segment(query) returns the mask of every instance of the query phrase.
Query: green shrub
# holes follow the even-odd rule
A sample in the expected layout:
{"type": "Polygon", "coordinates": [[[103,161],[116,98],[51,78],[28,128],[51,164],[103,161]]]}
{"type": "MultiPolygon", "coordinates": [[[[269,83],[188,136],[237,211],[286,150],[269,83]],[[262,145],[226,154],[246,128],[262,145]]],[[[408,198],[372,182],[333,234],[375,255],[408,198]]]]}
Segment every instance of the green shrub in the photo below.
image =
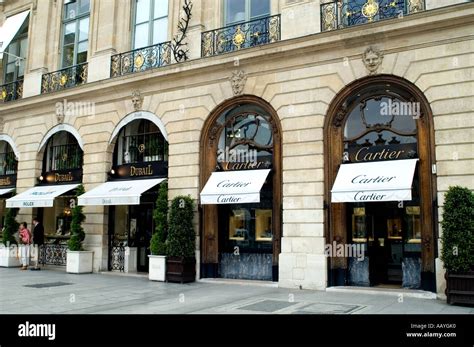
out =
{"type": "Polygon", "coordinates": [[[84,241],[85,235],[82,225],[86,218],[83,212],[83,207],[78,205],[77,201],[77,197],[85,193],[84,187],[81,185],[76,188],[76,202],[73,208],[71,213],[72,217],[71,226],[71,236],[68,245],[69,250],[74,251],[79,251],[83,250],[82,243],[84,241]]]}
{"type": "Polygon", "coordinates": [[[155,208],[153,215],[154,220],[155,224],[155,230],[152,236],[150,243],[150,250],[152,255],[166,255],[166,242],[168,226],[168,187],[167,182],[162,182],[159,188],[158,195],[155,208]]]}
{"type": "Polygon", "coordinates": [[[16,244],[16,239],[15,241],[14,234],[18,231],[19,227],[19,223],[16,220],[16,216],[18,212],[18,209],[14,208],[9,208],[7,211],[5,218],[4,225],[2,240],[3,244],[6,246],[10,244],[16,244]]]}
{"type": "Polygon", "coordinates": [[[442,229],[442,248],[441,257],[447,270],[451,272],[459,272],[468,271],[474,267],[474,195],[469,189],[457,186],[449,188],[448,192],[445,195],[445,199],[443,215],[443,219],[441,223],[442,229]]]}
{"type": "Polygon", "coordinates": [[[190,196],[177,196],[172,200],[169,218],[168,243],[168,256],[177,257],[184,257],[189,258],[195,256],[195,233],[193,225],[194,209],[194,203],[190,196]]]}

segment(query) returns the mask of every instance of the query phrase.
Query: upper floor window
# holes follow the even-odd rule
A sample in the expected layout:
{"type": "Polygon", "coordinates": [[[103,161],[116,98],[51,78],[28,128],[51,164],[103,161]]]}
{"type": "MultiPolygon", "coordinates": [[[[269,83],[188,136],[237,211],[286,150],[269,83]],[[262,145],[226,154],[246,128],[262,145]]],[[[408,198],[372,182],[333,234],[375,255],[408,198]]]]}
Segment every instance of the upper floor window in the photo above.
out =
{"type": "Polygon", "coordinates": [[[5,50],[4,59],[4,83],[9,83],[23,78],[27,53],[28,39],[28,19],[23,24],[17,34],[5,50]]]}
{"type": "Polygon", "coordinates": [[[157,44],[167,41],[168,35],[168,0],[135,0],[134,5],[135,13],[134,17],[133,38],[133,49],[135,49],[157,44]]]}
{"type": "Polygon", "coordinates": [[[62,63],[61,64],[63,68],[87,62],[88,47],[89,29],[90,5],[90,0],[64,0],[63,19],[62,59],[62,63]]]}
{"type": "Polygon", "coordinates": [[[230,25],[245,22],[263,17],[270,16],[270,0],[224,0],[225,25],[230,25]]]}
{"type": "Polygon", "coordinates": [[[147,120],[136,120],[123,127],[119,133],[114,154],[114,161],[116,165],[132,164],[145,162],[166,161],[168,160],[168,144],[158,128],[154,123],[147,120]]]}
{"type": "Polygon", "coordinates": [[[44,166],[44,172],[57,171],[73,169],[78,169],[82,167],[82,161],[83,153],[75,137],[70,132],[62,131],[53,135],[48,141],[46,148],[44,166]]]}
{"type": "Polygon", "coordinates": [[[0,176],[8,175],[12,175],[16,174],[17,170],[17,166],[18,164],[16,156],[11,146],[5,141],[0,141],[0,176]]]}

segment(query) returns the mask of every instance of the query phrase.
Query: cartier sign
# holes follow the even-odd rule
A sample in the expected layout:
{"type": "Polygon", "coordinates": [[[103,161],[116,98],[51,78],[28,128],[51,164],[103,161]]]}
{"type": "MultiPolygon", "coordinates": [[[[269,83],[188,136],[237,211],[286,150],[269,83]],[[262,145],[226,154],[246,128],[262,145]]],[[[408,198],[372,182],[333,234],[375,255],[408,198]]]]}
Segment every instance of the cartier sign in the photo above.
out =
{"type": "Polygon", "coordinates": [[[417,147],[415,142],[411,144],[400,144],[377,146],[362,146],[364,145],[348,148],[348,158],[350,162],[366,162],[379,161],[390,160],[411,159],[417,157],[417,147]]]}

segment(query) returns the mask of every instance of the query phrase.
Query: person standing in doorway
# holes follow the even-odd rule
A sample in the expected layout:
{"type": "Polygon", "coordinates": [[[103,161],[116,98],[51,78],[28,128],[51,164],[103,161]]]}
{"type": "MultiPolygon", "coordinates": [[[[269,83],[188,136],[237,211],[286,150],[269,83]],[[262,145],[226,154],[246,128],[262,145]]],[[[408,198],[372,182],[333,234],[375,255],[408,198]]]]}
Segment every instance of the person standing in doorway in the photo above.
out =
{"type": "Polygon", "coordinates": [[[33,226],[34,224],[33,233],[33,243],[35,247],[36,255],[35,267],[30,270],[40,270],[39,265],[41,258],[41,252],[44,242],[44,228],[42,224],[36,216],[33,220],[33,226]]]}
{"type": "Polygon", "coordinates": [[[28,266],[29,266],[30,256],[31,234],[27,227],[27,223],[23,221],[20,225],[19,230],[19,237],[21,245],[20,246],[21,261],[22,265],[21,270],[27,270],[28,266]]]}

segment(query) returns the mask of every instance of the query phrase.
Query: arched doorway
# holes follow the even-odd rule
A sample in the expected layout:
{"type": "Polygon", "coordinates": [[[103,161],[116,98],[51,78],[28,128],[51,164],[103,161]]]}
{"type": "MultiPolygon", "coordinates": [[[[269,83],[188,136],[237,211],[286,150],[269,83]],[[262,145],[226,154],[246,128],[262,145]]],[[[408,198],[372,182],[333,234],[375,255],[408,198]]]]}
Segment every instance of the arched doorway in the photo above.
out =
{"type": "Polygon", "coordinates": [[[158,192],[158,185],[153,182],[160,182],[168,176],[168,143],[165,137],[164,127],[160,127],[161,123],[154,121],[157,117],[141,117],[141,112],[131,117],[127,116],[119,125],[114,132],[111,141],[113,148],[113,161],[109,176],[109,189],[115,191],[129,189],[124,186],[134,186],[138,199],[137,201],[129,201],[118,196],[103,204],[109,205],[109,270],[133,272],[148,272],[148,256],[150,252],[150,242],[154,229],[153,212],[158,192]],[[125,255],[125,246],[129,250],[125,255]]]}
{"type": "Polygon", "coordinates": [[[329,286],[340,285],[359,285],[366,286],[387,285],[435,290],[435,271],[434,267],[436,231],[435,206],[436,200],[434,173],[432,166],[434,155],[432,116],[429,104],[421,91],[408,81],[391,75],[379,75],[358,80],[350,84],[339,93],[330,105],[325,122],[325,194],[327,203],[326,228],[327,243],[347,248],[357,246],[364,256],[360,258],[331,255],[329,263],[329,286]],[[406,180],[409,176],[408,187],[397,187],[388,183],[406,180]],[[386,184],[387,190],[382,192],[375,189],[378,184],[386,184]],[[348,184],[344,187],[344,172],[348,173],[345,178],[348,184]]]}
{"type": "Polygon", "coordinates": [[[281,248],[280,244],[281,234],[281,131],[277,114],[268,103],[259,98],[247,95],[226,101],[217,107],[206,122],[201,137],[201,210],[202,222],[200,235],[201,247],[201,277],[216,277],[265,280],[278,281],[278,259],[281,248]],[[236,199],[219,193],[204,202],[203,195],[214,175],[222,178],[215,186],[228,186],[233,179],[248,180],[244,185],[235,188],[246,187],[256,184],[258,189],[251,195],[243,193],[236,199]]]}

